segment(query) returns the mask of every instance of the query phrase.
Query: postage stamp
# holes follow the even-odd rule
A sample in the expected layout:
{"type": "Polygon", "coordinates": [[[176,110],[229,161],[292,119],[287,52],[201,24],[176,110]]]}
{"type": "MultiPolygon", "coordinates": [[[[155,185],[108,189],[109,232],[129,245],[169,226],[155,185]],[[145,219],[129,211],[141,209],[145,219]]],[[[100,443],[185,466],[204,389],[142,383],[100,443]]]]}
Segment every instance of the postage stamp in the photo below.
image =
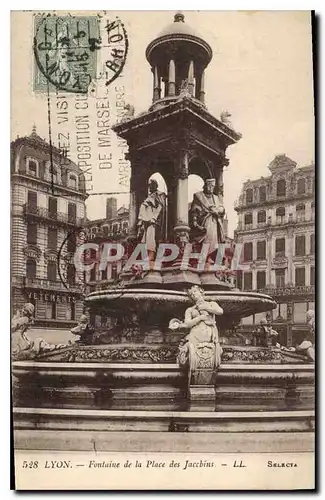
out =
{"type": "Polygon", "coordinates": [[[16,11],[12,12],[11,263],[11,322],[12,417],[15,467],[13,487],[20,490],[276,490],[305,490],[314,488],[316,315],[315,310],[315,185],[312,15],[307,11],[73,11],[16,11]]]}
{"type": "Polygon", "coordinates": [[[90,84],[97,79],[99,59],[97,51],[101,51],[104,62],[106,85],[110,84],[121,73],[126,59],[128,48],[128,40],[126,30],[119,19],[111,20],[100,15],[94,16],[78,16],[68,15],[63,17],[52,14],[36,15],[34,19],[34,53],[36,66],[34,72],[34,91],[39,92],[45,92],[57,90],[75,93],[87,93],[90,84]]]}

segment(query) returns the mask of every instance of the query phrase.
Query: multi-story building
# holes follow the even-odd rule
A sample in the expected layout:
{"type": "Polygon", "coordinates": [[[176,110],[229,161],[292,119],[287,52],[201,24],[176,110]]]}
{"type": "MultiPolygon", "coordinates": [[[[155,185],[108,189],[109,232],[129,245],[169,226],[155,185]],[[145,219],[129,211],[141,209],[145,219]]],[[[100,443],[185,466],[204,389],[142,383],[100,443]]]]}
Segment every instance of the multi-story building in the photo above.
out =
{"type": "MultiPolygon", "coordinates": [[[[106,217],[101,219],[91,220],[87,220],[86,226],[87,240],[100,244],[104,242],[123,242],[126,238],[128,234],[129,216],[129,209],[123,205],[117,210],[117,201],[115,197],[111,197],[106,199],[106,217]]],[[[90,291],[101,287],[105,287],[109,283],[116,280],[122,267],[122,261],[116,261],[118,262],[108,263],[106,269],[101,272],[98,261],[91,270],[86,272],[85,279],[90,291]]]]}
{"type": "MultiPolygon", "coordinates": [[[[128,235],[129,221],[129,209],[123,205],[117,210],[117,199],[113,197],[109,197],[106,201],[106,214],[105,218],[93,220],[87,220],[86,225],[86,237],[88,241],[99,244],[99,246],[105,242],[118,243],[124,244],[128,235]]],[[[100,270],[100,265],[96,258],[96,251],[93,252],[94,261],[94,265],[90,271],[86,271],[84,277],[85,283],[89,292],[103,288],[103,289],[117,280],[123,265],[123,260],[110,263],[108,262],[105,270],[100,270]]],[[[102,326],[107,327],[107,318],[105,314],[90,314],[90,321],[96,328],[98,332],[102,326]]],[[[93,256],[89,255],[91,261],[93,256]]]]}
{"type": "MultiPolygon", "coordinates": [[[[243,290],[257,290],[271,295],[279,305],[273,310],[271,320],[277,326],[282,344],[295,345],[303,336],[306,329],[306,311],[314,308],[315,263],[315,206],[314,202],[315,186],[315,170],[313,164],[298,169],[296,163],[285,155],[277,155],[269,166],[270,176],[245,182],[239,199],[235,207],[238,214],[238,224],[235,234],[235,242],[243,244],[242,255],[242,263],[248,268],[237,273],[237,287],[243,290]]],[[[264,314],[258,314],[253,317],[245,318],[243,323],[247,325],[258,324],[264,314]]]]}
{"type": "Polygon", "coordinates": [[[77,229],[85,225],[85,201],[87,197],[83,173],[79,168],[57,149],[38,136],[34,127],[32,134],[27,137],[17,138],[11,145],[11,183],[12,189],[11,200],[12,214],[11,237],[12,244],[11,257],[12,289],[12,307],[14,313],[27,301],[35,305],[35,327],[66,328],[74,325],[83,310],[83,292],[76,282],[75,269],[69,256],[73,255],[75,249],[77,229]],[[64,257],[66,273],[60,273],[60,262],[64,264],[64,257]]]}

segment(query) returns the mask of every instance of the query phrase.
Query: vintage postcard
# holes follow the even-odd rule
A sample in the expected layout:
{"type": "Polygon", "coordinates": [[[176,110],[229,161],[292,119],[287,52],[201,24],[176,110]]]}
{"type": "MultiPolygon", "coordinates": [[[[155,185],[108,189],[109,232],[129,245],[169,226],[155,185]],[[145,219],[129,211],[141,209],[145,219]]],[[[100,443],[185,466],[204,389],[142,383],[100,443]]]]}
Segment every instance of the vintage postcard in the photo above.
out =
{"type": "Polygon", "coordinates": [[[11,15],[11,333],[12,401],[15,489],[20,490],[311,490],[315,488],[314,444],[315,324],[315,189],[313,62],[313,14],[308,11],[14,11],[11,15]]]}

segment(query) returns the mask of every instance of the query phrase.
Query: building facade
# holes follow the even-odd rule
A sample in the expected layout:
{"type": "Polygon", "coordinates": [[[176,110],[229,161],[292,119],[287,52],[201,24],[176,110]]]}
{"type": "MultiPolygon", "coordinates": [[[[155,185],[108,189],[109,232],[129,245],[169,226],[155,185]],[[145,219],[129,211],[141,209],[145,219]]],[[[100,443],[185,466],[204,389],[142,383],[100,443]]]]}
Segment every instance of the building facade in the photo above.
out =
{"type": "Polygon", "coordinates": [[[11,241],[12,309],[14,314],[26,301],[33,303],[35,307],[34,327],[68,328],[75,324],[83,310],[83,293],[76,280],[75,268],[70,257],[75,253],[77,230],[85,225],[85,201],[87,197],[82,171],[55,147],[51,146],[36,134],[35,128],[30,136],[15,139],[11,145],[11,208],[12,212],[11,223],[11,241]],[[65,272],[59,269],[63,262],[65,272]]]}
{"type": "MultiPolygon", "coordinates": [[[[99,245],[103,244],[104,242],[119,243],[124,243],[128,234],[129,216],[129,209],[123,205],[117,210],[117,202],[116,198],[111,197],[106,199],[106,217],[101,219],[91,220],[87,220],[86,225],[86,235],[87,241],[93,242],[99,245]]],[[[87,289],[91,291],[105,287],[116,280],[122,267],[122,261],[118,261],[111,263],[107,263],[107,267],[103,270],[100,270],[100,265],[96,261],[91,271],[86,271],[84,279],[87,285],[87,289]]]]}
{"type": "MultiPolygon", "coordinates": [[[[238,216],[238,225],[235,231],[235,241],[242,244],[242,264],[247,268],[237,273],[237,287],[242,290],[255,290],[273,296],[279,306],[273,310],[270,319],[279,331],[281,344],[296,345],[304,335],[306,328],[306,311],[314,308],[315,266],[315,169],[314,165],[297,168],[297,164],[285,155],[277,155],[269,166],[270,176],[245,182],[239,199],[235,206],[238,216]]],[[[253,326],[259,323],[264,314],[243,319],[243,325],[253,326]]]]}

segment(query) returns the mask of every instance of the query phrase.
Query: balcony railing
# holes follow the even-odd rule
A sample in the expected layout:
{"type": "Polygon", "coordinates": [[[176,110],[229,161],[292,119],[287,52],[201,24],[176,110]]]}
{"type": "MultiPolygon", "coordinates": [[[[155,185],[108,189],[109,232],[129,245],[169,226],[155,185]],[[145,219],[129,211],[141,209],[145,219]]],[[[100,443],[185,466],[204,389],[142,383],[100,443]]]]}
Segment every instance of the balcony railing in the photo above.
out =
{"type": "Polygon", "coordinates": [[[311,286],[297,286],[269,287],[257,290],[259,291],[259,292],[264,294],[273,296],[286,295],[313,295],[315,292],[315,288],[312,284],[311,286]]]}
{"type": "Polygon", "coordinates": [[[240,231],[256,229],[268,226],[287,225],[293,224],[301,222],[315,222],[315,215],[310,214],[303,217],[299,216],[293,217],[295,216],[289,217],[276,217],[275,222],[258,222],[255,224],[246,224],[243,222],[239,223],[237,227],[237,231],[240,231]]]}
{"type": "Polygon", "coordinates": [[[25,277],[24,280],[24,284],[26,288],[41,289],[45,289],[51,291],[62,291],[81,292],[79,285],[68,285],[68,290],[61,281],[51,281],[46,279],[25,277]]]}
{"type": "Polygon", "coordinates": [[[26,204],[24,206],[24,214],[27,216],[54,221],[58,223],[71,225],[74,226],[83,226],[85,222],[85,218],[72,217],[67,214],[59,212],[52,212],[47,209],[43,207],[37,207],[26,204]]]}

